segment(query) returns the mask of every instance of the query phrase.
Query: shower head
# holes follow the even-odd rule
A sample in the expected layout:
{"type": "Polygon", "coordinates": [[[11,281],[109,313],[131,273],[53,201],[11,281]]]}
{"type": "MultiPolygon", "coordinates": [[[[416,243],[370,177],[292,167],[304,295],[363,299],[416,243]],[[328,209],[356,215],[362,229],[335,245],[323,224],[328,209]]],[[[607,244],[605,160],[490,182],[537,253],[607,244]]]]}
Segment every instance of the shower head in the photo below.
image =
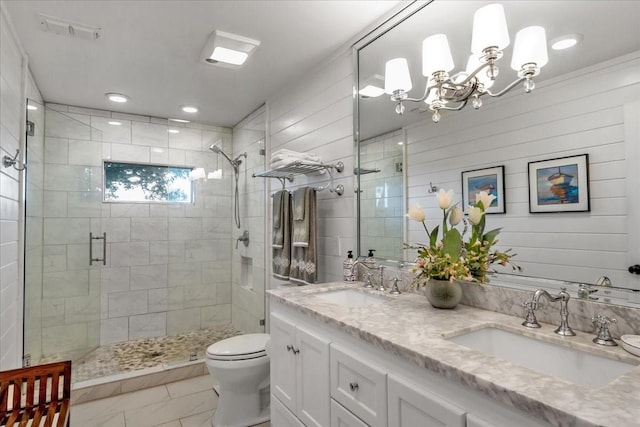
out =
{"type": "Polygon", "coordinates": [[[232,158],[226,154],[218,145],[213,144],[208,148],[215,153],[223,155],[231,165],[237,173],[239,165],[243,162],[241,158],[246,158],[247,157],[247,153],[246,152],[239,155],[234,159],[230,159],[232,158]]]}
{"type": "Polygon", "coordinates": [[[223,155],[231,165],[235,167],[234,160],[233,160],[217,145],[213,144],[208,148],[215,153],[223,155]]]}

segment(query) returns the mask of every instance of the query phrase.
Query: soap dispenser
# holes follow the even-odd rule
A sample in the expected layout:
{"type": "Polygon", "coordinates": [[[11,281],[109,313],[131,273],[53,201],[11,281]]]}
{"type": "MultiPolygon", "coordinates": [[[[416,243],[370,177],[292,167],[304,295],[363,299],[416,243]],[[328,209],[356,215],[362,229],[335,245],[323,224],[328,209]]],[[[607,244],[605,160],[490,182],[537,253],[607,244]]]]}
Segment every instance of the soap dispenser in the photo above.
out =
{"type": "Polygon", "coordinates": [[[346,282],[353,282],[355,281],[354,272],[354,261],[352,251],[348,251],[348,255],[346,260],[343,263],[343,280],[346,282]]]}
{"type": "Polygon", "coordinates": [[[375,249],[369,249],[369,251],[366,260],[365,258],[365,263],[369,266],[371,267],[375,266],[375,257],[374,255],[375,249]]]}

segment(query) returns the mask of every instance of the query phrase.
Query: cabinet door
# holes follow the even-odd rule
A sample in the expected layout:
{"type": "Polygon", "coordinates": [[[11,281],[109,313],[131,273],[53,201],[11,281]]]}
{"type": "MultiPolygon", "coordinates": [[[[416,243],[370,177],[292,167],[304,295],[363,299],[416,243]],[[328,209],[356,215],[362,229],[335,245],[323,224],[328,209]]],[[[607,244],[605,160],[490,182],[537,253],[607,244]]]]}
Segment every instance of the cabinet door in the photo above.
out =
{"type": "Polygon", "coordinates": [[[270,424],[275,427],[305,427],[273,394],[271,397],[271,407],[270,409],[271,413],[271,417],[270,424]]]}
{"type": "Polygon", "coordinates": [[[389,375],[388,382],[389,406],[389,425],[396,427],[433,427],[437,426],[456,427],[466,427],[466,411],[454,405],[438,396],[427,391],[416,387],[400,379],[389,375]]]}
{"type": "Polygon", "coordinates": [[[467,414],[466,419],[467,422],[466,427],[496,427],[494,424],[490,423],[483,419],[471,414],[467,414]]]}
{"type": "Polygon", "coordinates": [[[297,414],[301,421],[308,427],[325,427],[329,425],[330,405],[329,372],[329,340],[324,337],[299,326],[296,330],[296,355],[298,388],[297,393],[297,414]]]}
{"type": "Polygon", "coordinates": [[[366,359],[366,355],[352,353],[341,346],[332,344],[330,348],[331,395],[335,400],[372,427],[387,427],[387,388],[386,373],[379,368],[373,363],[366,359]]]}
{"type": "Polygon", "coordinates": [[[297,413],[296,402],[296,356],[293,350],[296,344],[295,339],[295,326],[283,317],[276,313],[272,313],[270,319],[270,341],[268,347],[268,353],[270,357],[270,376],[271,392],[293,413],[297,413]]]}
{"type": "Polygon", "coordinates": [[[367,425],[346,409],[341,405],[335,401],[336,400],[331,399],[331,427],[368,427],[367,425]]]}

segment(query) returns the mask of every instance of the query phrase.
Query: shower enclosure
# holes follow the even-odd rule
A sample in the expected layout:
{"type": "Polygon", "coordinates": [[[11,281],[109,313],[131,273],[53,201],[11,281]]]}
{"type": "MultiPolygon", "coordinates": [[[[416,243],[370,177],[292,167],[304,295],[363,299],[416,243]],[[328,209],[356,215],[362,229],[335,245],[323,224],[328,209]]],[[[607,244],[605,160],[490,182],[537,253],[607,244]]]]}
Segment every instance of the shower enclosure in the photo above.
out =
{"type": "MultiPolygon", "coordinates": [[[[236,250],[233,214],[234,170],[208,149],[211,144],[221,141],[221,149],[233,153],[235,130],[214,126],[178,123],[167,120],[59,105],[39,105],[30,100],[27,117],[34,125],[34,134],[27,137],[25,188],[25,331],[24,353],[30,357],[30,364],[72,358],[76,367],[102,348],[120,343],[178,335],[189,337],[198,331],[205,331],[198,348],[169,356],[186,361],[196,353],[202,357],[205,341],[238,333],[265,330],[258,322],[264,318],[264,286],[243,286],[241,262],[249,253],[252,267],[249,272],[252,277],[264,276],[260,259],[253,263],[253,247],[236,250]],[[104,161],[125,163],[144,170],[160,165],[212,171],[222,168],[222,173],[210,179],[193,176],[189,183],[194,199],[189,204],[157,201],[105,201],[104,161]]],[[[264,198],[248,196],[257,189],[240,168],[239,199],[244,204],[242,212],[255,212],[248,199],[263,202],[264,198]]],[[[255,162],[264,162],[257,144],[243,144],[248,156],[245,169],[255,162]]],[[[265,240],[263,227],[254,231],[257,246],[265,240]]],[[[135,173],[126,179],[130,183],[140,179],[135,173]]]]}

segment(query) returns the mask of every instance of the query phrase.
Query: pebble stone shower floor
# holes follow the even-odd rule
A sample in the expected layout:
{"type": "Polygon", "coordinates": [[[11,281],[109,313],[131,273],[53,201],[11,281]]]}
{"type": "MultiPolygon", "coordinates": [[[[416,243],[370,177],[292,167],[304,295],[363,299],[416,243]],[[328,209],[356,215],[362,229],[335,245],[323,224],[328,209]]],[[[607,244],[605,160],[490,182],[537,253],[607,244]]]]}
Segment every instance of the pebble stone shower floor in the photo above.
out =
{"type": "MultiPolygon", "coordinates": [[[[152,367],[165,364],[179,363],[189,361],[191,356],[194,351],[198,360],[204,359],[207,347],[218,341],[240,334],[232,325],[221,325],[213,329],[196,331],[175,335],[150,338],[106,345],[100,347],[72,363],[72,379],[74,383],[152,367]]],[[[42,359],[41,363],[65,359],[59,355],[52,355],[42,359]]]]}

